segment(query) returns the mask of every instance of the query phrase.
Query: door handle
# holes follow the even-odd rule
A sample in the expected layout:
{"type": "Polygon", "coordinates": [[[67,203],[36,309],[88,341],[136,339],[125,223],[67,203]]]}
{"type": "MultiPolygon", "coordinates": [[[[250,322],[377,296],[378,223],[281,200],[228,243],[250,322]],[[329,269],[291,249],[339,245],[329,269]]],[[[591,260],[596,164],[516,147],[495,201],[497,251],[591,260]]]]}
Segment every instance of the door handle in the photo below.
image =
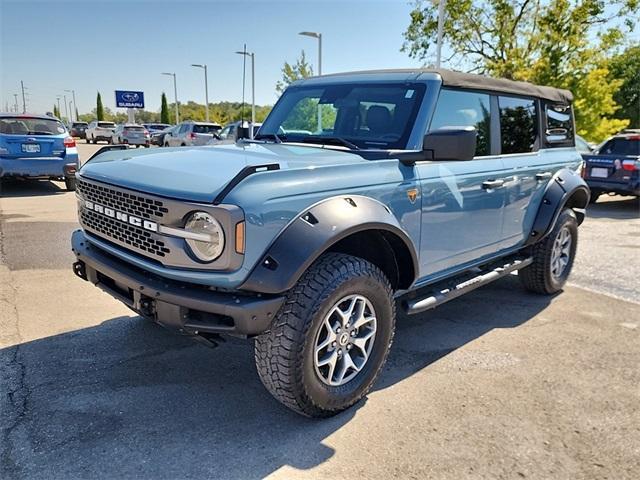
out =
{"type": "Polygon", "coordinates": [[[482,188],[486,190],[489,190],[499,188],[503,186],[505,182],[505,181],[501,179],[496,179],[498,180],[488,180],[483,182],[482,184],[482,188]]]}
{"type": "Polygon", "coordinates": [[[550,172],[543,172],[535,174],[535,177],[537,181],[541,181],[550,179],[552,177],[552,173],[550,172]]]}

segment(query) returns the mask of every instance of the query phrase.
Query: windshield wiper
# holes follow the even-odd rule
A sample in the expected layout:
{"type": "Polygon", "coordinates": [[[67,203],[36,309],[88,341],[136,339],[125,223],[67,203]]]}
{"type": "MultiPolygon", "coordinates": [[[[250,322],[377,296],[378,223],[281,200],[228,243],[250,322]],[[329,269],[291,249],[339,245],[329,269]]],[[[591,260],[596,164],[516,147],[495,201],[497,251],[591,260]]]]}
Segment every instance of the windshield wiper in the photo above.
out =
{"type": "Polygon", "coordinates": [[[348,148],[352,150],[360,150],[360,147],[353,143],[343,138],[339,137],[324,136],[314,135],[305,136],[295,141],[299,141],[303,143],[312,143],[329,144],[340,145],[348,148]]]}
{"type": "Polygon", "coordinates": [[[267,134],[260,134],[254,137],[255,140],[269,139],[273,139],[275,143],[282,143],[282,138],[276,134],[274,133],[269,133],[267,134]]]}

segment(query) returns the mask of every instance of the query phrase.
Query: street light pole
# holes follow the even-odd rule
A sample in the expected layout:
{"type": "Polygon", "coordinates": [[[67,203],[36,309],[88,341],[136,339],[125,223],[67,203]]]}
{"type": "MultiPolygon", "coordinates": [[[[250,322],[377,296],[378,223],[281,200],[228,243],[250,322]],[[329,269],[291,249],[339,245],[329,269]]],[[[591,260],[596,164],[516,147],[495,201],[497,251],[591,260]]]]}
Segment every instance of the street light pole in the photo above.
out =
{"type": "Polygon", "coordinates": [[[203,68],[204,70],[205,92],[205,106],[206,122],[210,122],[209,111],[208,86],[207,73],[207,65],[205,64],[193,64],[190,66],[198,68],[203,68]]]}
{"type": "MultiPolygon", "coordinates": [[[[315,38],[318,40],[318,70],[317,74],[322,76],[322,33],[316,32],[302,31],[304,32],[299,32],[299,35],[304,36],[315,38]]],[[[317,120],[319,133],[322,133],[322,112],[320,104],[318,106],[317,120]]]]}
{"type": "Polygon", "coordinates": [[[60,98],[62,97],[58,96],[56,98],[57,102],[58,112],[58,116],[59,114],[61,117],[60,102],[60,98]]]}
{"type": "Polygon", "coordinates": [[[179,122],[179,110],[178,106],[177,87],[176,74],[174,73],[163,72],[162,75],[173,76],[174,90],[175,108],[175,112],[176,126],[179,122]]]}
{"type": "MultiPolygon", "coordinates": [[[[72,93],[73,103],[75,109],[77,110],[77,105],[75,95],[75,90],[73,89],[69,90],[65,90],[65,92],[68,92],[72,93]]],[[[78,121],[77,115],[76,114],[75,121],[78,121]]]]}
{"type": "Polygon", "coordinates": [[[237,51],[236,54],[248,56],[251,58],[252,85],[252,103],[251,124],[249,134],[250,138],[253,139],[254,132],[255,118],[255,54],[252,52],[241,51],[237,51]]]}
{"type": "Polygon", "coordinates": [[[441,55],[443,35],[443,28],[445,9],[445,0],[439,0],[438,13],[437,36],[436,66],[436,68],[441,68],[441,55]]]}
{"type": "Polygon", "coordinates": [[[66,99],[66,95],[63,95],[64,101],[65,110],[65,114],[67,122],[68,123],[70,123],[68,109],[68,107],[66,99]]]}

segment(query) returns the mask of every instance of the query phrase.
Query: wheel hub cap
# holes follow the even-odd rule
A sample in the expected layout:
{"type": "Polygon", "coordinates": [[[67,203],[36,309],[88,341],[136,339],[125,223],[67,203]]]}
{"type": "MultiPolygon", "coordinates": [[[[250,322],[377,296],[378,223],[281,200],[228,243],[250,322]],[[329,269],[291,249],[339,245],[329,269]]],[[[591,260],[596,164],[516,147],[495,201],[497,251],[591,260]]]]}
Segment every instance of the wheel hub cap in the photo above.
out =
{"type": "Polygon", "coordinates": [[[314,365],[316,373],[323,383],[332,386],[344,385],[355,377],[362,369],[368,360],[374,343],[377,327],[375,311],[370,301],[362,295],[349,295],[338,301],[329,311],[319,329],[314,344],[314,365]]]}

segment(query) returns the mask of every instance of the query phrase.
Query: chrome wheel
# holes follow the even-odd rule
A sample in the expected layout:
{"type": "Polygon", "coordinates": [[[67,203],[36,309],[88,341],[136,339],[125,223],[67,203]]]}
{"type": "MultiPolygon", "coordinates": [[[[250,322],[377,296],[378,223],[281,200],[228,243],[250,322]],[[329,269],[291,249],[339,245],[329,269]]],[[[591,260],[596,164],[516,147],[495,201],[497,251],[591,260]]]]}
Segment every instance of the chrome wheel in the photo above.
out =
{"type": "Polygon", "coordinates": [[[367,362],[374,343],[377,326],[375,311],[370,301],[362,295],[350,295],[338,301],[331,309],[324,319],[314,342],[314,365],[316,373],[325,384],[332,386],[342,386],[351,380],[360,372],[367,362]]]}
{"type": "Polygon", "coordinates": [[[557,279],[561,277],[570,261],[572,238],[571,232],[567,226],[563,226],[558,233],[554,242],[551,255],[551,273],[553,277],[557,279]]]}

